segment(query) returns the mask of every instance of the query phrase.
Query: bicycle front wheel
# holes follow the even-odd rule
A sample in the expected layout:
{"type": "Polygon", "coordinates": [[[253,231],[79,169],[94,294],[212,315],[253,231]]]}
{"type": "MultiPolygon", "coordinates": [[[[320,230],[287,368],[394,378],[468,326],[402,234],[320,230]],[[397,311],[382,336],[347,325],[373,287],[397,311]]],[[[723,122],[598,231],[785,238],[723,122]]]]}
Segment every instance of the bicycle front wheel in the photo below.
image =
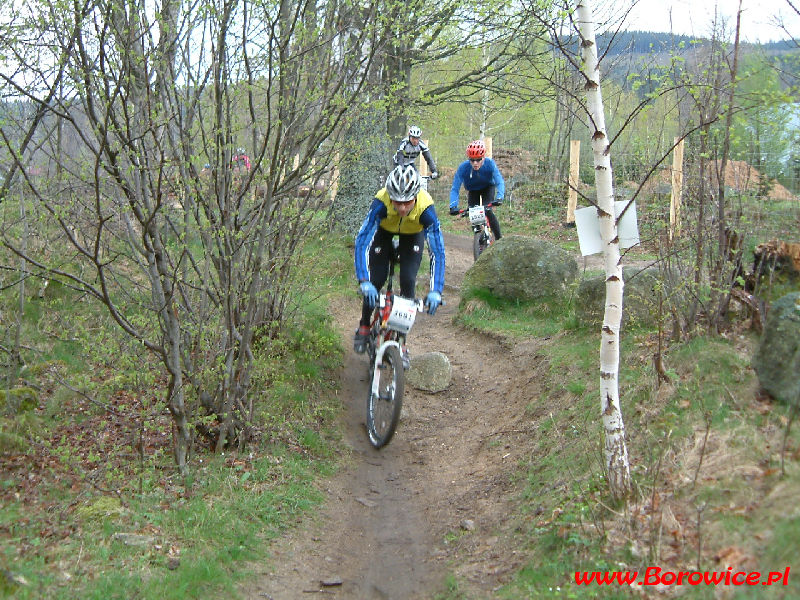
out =
{"type": "Polygon", "coordinates": [[[474,234],[473,245],[474,260],[476,261],[480,255],[493,241],[493,235],[489,227],[483,227],[474,234]]]}
{"type": "Polygon", "coordinates": [[[391,440],[397,426],[400,416],[404,391],[404,371],[401,355],[398,347],[389,345],[384,352],[382,362],[374,366],[379,378],[378,394],[373,393],[371,386],[367,404],[367,429],[370,442],[376,448],[381,448],[391,440]]]}

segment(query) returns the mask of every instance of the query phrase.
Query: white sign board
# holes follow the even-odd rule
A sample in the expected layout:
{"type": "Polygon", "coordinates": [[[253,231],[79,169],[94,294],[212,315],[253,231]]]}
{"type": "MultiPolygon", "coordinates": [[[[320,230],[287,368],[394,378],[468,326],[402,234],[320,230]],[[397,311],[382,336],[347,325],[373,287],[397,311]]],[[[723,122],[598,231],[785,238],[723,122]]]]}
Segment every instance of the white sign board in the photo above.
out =
{"type": "MultiPolygon", "coordinates": [[[[575,220],[579,241],[580,248],[582,256],[590,255],[603,252],[596,206],[591,206],[575,210],[575,220]]],[[[617,225],[620,248],[628,248],[639,243],[639,236],[635,202],[633,202],[617,225]]],[[[616,216],[618,216],[630,201],[615,201],[616,216]]]]}

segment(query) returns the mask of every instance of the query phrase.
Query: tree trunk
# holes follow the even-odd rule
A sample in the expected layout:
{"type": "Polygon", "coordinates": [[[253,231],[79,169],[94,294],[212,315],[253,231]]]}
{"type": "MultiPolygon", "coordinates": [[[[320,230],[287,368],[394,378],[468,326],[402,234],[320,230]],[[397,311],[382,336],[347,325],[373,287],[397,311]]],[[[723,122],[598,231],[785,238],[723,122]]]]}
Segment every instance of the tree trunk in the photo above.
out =
{"type": "Polygon", "coordinates": [[[733,282],[737,269],[734,268],[730,277],[726,277],[726,266],[730,264],[729,260],[736,264],[738,259],[735,255],[737,248],[729,247],[729,241],[726,211],[725,207],[726,201],[725,190],[727,165],[730,152],[730,143],[738,66],[738,56],[740,36],[741,16],[741,0],[739,0],[731,72],[731,77],[724,134],[722,153],[719,163],[720,167],[717,179],[718,183],[717,211],[718,229],[719,267],[717,271],[718,285],[715,294],[720,295],[716,302],[713,327],[717,333],[721,329],[722,323],[727,314],[730,301],[733,282]]]}
{"type": "Polygon", "coordinates": [[[623,282],[614,201],[613,182],[609,141],[606,131],[598,62],[591,8],[588,0],[578,0],[576,12],[581,38],[581,47],[589,121],[594,130],[591,135],[595,170],[598,211],[606,277],[606,301],[601,336],[600,369],[601,412],[605,434],[605,448],[606,471],[611,494],[618,499],[625,498],[631,491],[630,473],[623,420],[619,402],[618,385],[619,355],[619,334],[623,304],[623,282]]]}

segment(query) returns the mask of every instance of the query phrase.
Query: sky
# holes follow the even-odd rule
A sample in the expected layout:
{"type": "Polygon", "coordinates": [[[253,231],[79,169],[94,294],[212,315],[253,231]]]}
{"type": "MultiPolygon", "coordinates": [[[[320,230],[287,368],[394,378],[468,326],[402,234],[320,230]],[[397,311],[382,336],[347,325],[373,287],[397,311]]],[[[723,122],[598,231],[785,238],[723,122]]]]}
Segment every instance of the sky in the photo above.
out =
{"type": "MultiPolygon", "coordinates": [[[[708,37],[712,29],[715,9],[728,21],[728,29],[732,40],[736,22],[736,14],[739,0],[639,0],[636,4],[626,20],[626,29],[633,29],[666,32],[704,37],[708,37]]],[[[775,20],[782,17],[789,31],[795,39],[800,38],[800,18],[789,6],[786,0],[742,0],[741,36],[744,42],[761,43],[788,38],[787,34],[774,25],[775,20]]],[[[800,11],[800,0],[791,1],[800,11]]]]}

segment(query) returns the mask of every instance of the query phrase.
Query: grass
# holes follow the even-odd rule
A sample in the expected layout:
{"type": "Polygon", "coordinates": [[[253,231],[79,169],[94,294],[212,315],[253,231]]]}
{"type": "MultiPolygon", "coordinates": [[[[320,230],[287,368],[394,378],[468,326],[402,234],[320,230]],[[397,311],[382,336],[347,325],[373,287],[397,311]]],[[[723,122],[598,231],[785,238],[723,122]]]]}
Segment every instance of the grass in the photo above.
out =
{"type": "Polygon", "coordinates": [[[494,324],[491,331],[514,337],[548,337],[556,335],[571,326],[569,307],[558,301],[539,300],[526,302],[506,300],[495,296],[486,289],[465,290],[462,296],[460,308],[456,320],[465,327],[475,329],[486,329],[481,323],[490,322],[494,324]]]}
{"type": "Polygon", "coordinates": [[[349,282],[350,260],[345,245],[322,237],[311,244],[319,267],[302,275],[307,284],[301,310],[277,339],[256,348],[255,387],[270,391],[259,404],[257,441],[246,452],[215,455],[197,444],[186,479],[178,476],[170,453],[170,425],[158,390],[159,380],[147,357],[117,339],[101,311],[93,314],[68,291],[49,289],[46,308],[30,300],[25,325],[27,339],[35,340],[36,330],[49,329],[62,317],[73,326],[61,329],[61,336],[81,350],[75,362],[60,360],[59,342],[49,345],[49,352],[25,359],[41,396],[39,409],[14,419],[0,419],[0,434],[13,430],[21,437],[23,452],[4,453],[0,489],[0,597],[10,594],[16,599],[63,598],[72,599],[237,597],[237,584],[252,575],[246,566],[266,561],[266,540],[280,535],[324,499],[315,482],[335,472],[341,456],[340,435],[334,426],[339,409],[334,400],[335,372],[342,360],[342,346],[328,311],[331,294],[339,295],[349,282]],[[69,381],[76,392],[61,384],[69,381]]]}
{"type": "MultiPolygon", "coordinates": [[[[790,414],[788,408],[771,403],[768,413],[755,397],[756,381],[748,360],[757,338],[743,329],[727,337],[697,337],[667,346],[665,360],[674,380],[657,389],[650,359],[655,333],[642,328],[629,333],[623,331],[620,370],[620,391],[636,495],[624,508],[614,504],[604,483],[598,389],[599,333],[588,328],[564,326],[571,321],[568,307],[559,311],[533,310],[490,297],[484,292],[475,292],[463,302],[461,320],[468,326],[513,340],[532,336],[549,339],[536,350],[548,360],[542,385],[548,410],[543,415],[532,407],[533,429],[531,462],[523,466],[518,507],[527,527],[514,533],[515,544],[525,548],[531,560],[495,596],[499,598],[631,598],[623,589],[577,586],[574,581],[574,571],[640,570],[654,564],[665,570],[696,570],[725,571],[717,556],[728,556],[736,569],[780,571],[791,565],[796,552],[798,520],[784,500],[800,491],[800,469],[795,459],[787,479],[779,474],[777,449],[790,414]],[[665,501],[682,529],[681,542],[675,549],[668,538],[654,528],[665,501]],[[701,538],[705,544],[698,558],[696,547],[701,538]]],[[[800,582],[792,581],[786,589],[736,590],[735,598],[800,597],[800,582]]],[[[713,598],[713,589],[703,586],[682,590],[684,598],[713,598]]],[[[796,431],[788,439],[796,458],[800,437],[796,431]]]]}

